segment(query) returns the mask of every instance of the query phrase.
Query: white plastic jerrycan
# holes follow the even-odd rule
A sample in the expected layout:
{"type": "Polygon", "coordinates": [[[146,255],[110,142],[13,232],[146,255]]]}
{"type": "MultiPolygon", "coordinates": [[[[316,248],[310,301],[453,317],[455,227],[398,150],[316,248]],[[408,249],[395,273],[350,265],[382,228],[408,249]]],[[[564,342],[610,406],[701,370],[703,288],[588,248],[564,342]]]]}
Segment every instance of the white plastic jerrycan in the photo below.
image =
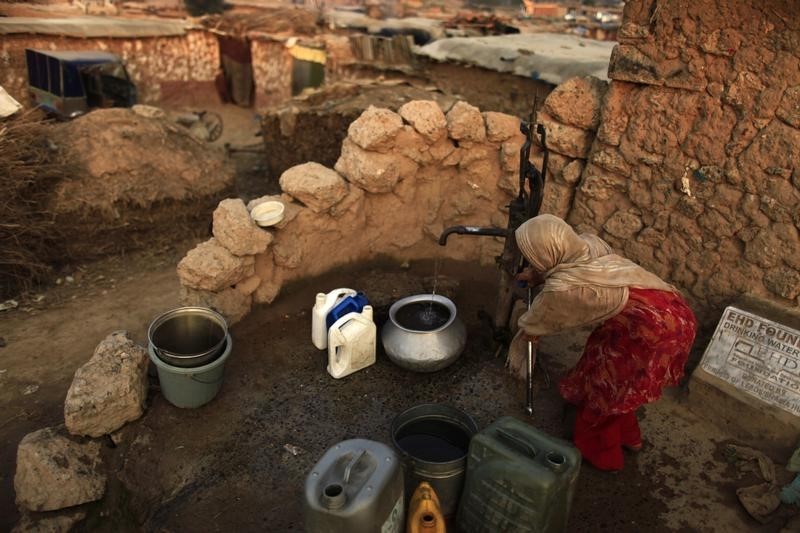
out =
{"type": "Polygon", "coordinates": [[[375,363],[376,359],[376,327],[373,321],[373,308],[367,304],[361,313],[351,312],[337,320],[331,327],[328,333],[328,351],[329,363],[326,371],[334,378],[341,378],[375,363]]]}
{"type": "Polygon", "coordinates": [[[329,312],[343,299],[358,294],[355,290],[347,288],[339,288],[327,293],[317,293],[315,303],[312,312],[312,342],[317,349],[323,350],[327,348],[328,344],[328,330],[326,326],[326,319],[329,312]]]}

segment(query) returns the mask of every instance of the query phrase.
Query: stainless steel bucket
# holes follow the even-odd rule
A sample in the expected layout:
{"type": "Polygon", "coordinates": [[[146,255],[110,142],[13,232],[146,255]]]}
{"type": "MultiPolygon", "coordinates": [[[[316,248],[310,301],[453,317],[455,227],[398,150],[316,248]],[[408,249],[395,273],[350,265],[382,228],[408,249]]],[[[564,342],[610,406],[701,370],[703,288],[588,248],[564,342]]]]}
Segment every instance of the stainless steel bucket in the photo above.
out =
{"type": "Polygon", "coordinates": [[[464,482],[469,444],[472,437],[478,430],[476,423],[469,415],[451,406],[443,404],[422,404],[413,407],[400,414],[392,421],[391,428],[392,443],[402,457],[404,465],[406,494],[408,499],[422,480],[430,483],[439,498],[443,514],[447,517],[455,514],[464,482]]]}
{"type": "Polygon", "coordinates": [[[190,368],[202,366],[214,360],[222,354],[228,333],[226,320],[218,313],[209,308],[199,307],[181,307],[167,312],[154,319],[148,330],[148,340],[156,355],[165,362],[175,367],[190,368]]]}

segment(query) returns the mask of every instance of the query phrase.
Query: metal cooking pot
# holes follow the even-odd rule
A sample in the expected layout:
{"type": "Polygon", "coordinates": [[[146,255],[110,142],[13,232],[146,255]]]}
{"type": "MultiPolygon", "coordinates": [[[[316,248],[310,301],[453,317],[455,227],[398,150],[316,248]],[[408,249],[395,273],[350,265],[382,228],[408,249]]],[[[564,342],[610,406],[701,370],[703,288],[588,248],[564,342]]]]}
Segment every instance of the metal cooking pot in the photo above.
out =
{"type": "Polygon", "coordinates": [[[180,307],[167,312],[154,319],[148,330],[148,340],[156,355],[164,362],[175,367],[190,368],[202,366],[216,359],[223,351],[228,333],[226,320],[220,314],[208,308],[200,307],[180,307]]]}
{"type": "Polygon", "coordinates": [[[388,320],[382,330],[382,342],[387,355],[396,364],[406,369],[419,372],[435,372],[452,364],[462,353],[466,343],[466,328],[457,315],[456,306],[450,299],[439,295],[423,294],[404,298],[396,302],[391,306],[388,320]],[[436,320],[429,324],[423,324],[418,319],[419,312],[426,312],[426,306],[430,306],[438,315],[436,320]]]}

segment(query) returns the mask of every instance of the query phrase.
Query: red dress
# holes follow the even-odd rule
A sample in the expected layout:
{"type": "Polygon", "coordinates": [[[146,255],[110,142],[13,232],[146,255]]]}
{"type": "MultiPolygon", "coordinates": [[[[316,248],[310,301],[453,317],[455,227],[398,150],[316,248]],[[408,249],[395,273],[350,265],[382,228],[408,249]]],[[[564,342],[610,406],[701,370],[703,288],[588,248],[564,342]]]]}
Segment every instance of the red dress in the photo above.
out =
{"type": "Polygon", "coordinates": [[[641,444],[638,426],[634,412],[641,405],[658,400],[664,386],[676,385],[684,373],[684,366],[695,338],[697,323],[694,314],[680,295],[668,291],[630,288],[628,301],[622,311],[599,325],[590,335],[580,361],[560,382],[559,389],[565,399],[579,407],[575,430],[575,443],[586,458],[601,469],[622,469],[622,444],[634,447],[641,444]]]}

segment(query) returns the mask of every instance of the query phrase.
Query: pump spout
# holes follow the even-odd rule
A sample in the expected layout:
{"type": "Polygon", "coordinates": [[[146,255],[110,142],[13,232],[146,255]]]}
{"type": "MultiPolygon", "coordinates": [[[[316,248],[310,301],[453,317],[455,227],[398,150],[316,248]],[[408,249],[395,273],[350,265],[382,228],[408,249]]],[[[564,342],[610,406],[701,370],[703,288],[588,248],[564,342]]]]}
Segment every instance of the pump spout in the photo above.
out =
{"type": "Polygon", "coordinates": [[[462,226],[453,226],[445,229],[442,233],[439,239],[439,245],[446,246],[448,237],[452,234],[486,236],[503,237],[508,237],[508,230],[503,228],[484,227],[462,226]]]}

